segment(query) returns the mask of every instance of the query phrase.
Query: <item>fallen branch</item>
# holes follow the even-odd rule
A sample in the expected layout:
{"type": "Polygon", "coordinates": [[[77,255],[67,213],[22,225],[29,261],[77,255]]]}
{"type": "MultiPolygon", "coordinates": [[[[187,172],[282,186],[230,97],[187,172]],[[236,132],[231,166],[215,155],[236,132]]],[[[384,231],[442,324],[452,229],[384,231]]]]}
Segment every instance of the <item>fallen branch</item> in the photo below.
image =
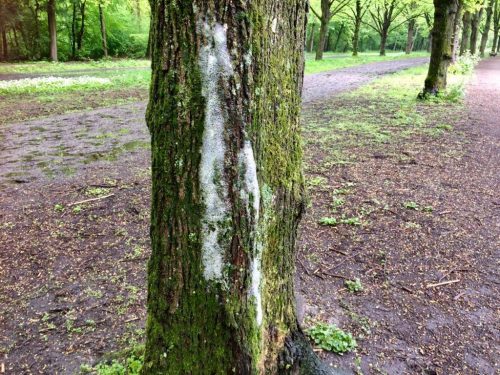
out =
{"type": "Polygon", "coordinates": [[[457,280],[452,280],[438,283],[432,284],[428,284],[426,287],[427,289],[437,287],[451,284],[456,283],[460,281],[459,279],[455,279],[457,280]]]}
{"type": "Polygon", "coordinates": [[[116,194],[110,194],[105,196],[94,198],[93,198],[85,200],[72,203],[67,206],[70,207],[85,203],[93,202],[95,201],[102,200],[113,196],[116,194]]]}

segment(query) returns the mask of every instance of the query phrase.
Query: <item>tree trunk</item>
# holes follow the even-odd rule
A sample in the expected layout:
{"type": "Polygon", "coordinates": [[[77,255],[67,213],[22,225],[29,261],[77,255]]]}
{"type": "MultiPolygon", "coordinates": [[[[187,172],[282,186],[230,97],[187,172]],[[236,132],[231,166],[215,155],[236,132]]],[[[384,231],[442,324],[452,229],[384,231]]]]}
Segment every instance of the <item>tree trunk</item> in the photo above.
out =
{"type": "Polygon", "coordinates": [[[462,56],[466,52],[469,47],[470,42],[471,22],[471,13],[468,11],[466,11],[463,17],[462,39],[460,47],[460,56],[462,56]]]}
{"type": "Polygon", "coordinates": [[[50,40],[50,59],[53,61],[58,61],[57,44],[57,39],[56,16],[56,7],[55,0],[48,0],[47,5],[48,25],[50,40]]]}
{"type": "Polygon", "coordinates": [[[9,55],[8,52],[8,43],[6,29],[5,25],[1,25],[0,28],[1,28],[2,44],[2,58],[4,61],[8,60],[9,55]]]}
{"type": "Polygon", "coordinates": [[[497,45],[500,45],[500,43],[498,43],[499,39],[499,29],[495,28],[494,31],[493,43],[492,46],[491,55],[496,55],[497,51],[497,45]]]}
{"type": "Polygon", "coordinates": [[[408,56],[413,50],[414,43],[415,29],[416,21],[415,19],[411,19],[408,23],[408,30],[407,37],[406,50],[405,52],[408,56]]]}
{"type": "Polygon", "coordinates": [[[83,39],[85,28],[85,12],[86,2],[85,0],[80,3],[80,14],[81,18],[80,29],[77,36],[77,51],[81,51],[83,43],[83,39]]]}
{"type": "Polygon", "coordinates": [[[485,52],[488,40],[489,33],[491,28],[491,23],[493,14],[493,10],[495,2],[495,0],[490,0],[486,9],[486,19],[484,28],[481,39],[480,46],[480,56],[483,57],[485,56],[485,52]]]}
{"type": "Polygon", "coordinates": [[[318,45],[316,51],[316,55],[315,60],[322,60],[327,36],[329,23],[331,18],[330,0],[321,0],[321,7],[322,11],[320,23],[321,23],[320,27],[319,40],[318,45]]]}
{"type": "Polygon", "coordinates": [[[484,7],[483,9],[482,7],[479,11],[474,14],[471,20],[471,27],[470,48],[471,54],[475,55],[477,51],[477,44],[479,32],[479,28],[481,21],[484,7]]]}
{"type": "Polygon", "coordinates": [[[357,0],[356,5],[357,9],[356,12],[353,39],[352,41],[353,45],[353,51],[352,55],[354,56],[358,56],[359,48],[359,40],[361,24],[362,19],[361,18],[361,0],[357,0]]]}
{"type": "Polygon", "coordinates": [[[388,34],[388,30],[383,29],[381,36],[380,51],[380,56],[386,56],[386,45],[388,34]]]}
{"type": "Polygon", "coordinates": [[[73,0],[72,13],[72,26],[71,31],[72,35],[71,39],[72,47],[72,59],[75,60],[76,58],[76,1],[78,0],[73,0]]]}
{"type": "Polygon", "coordinates": [[[451,63],[455,62],[457,58],[460,44],[460,31],[461,15],[463,6],[463,2],[459,1],[458,5],[458,9],[456,14],[454,18],[453,26],[452,45],[451,47],[452,51],[452,58],[451,63]]]}
{"type": "Polygon", "coordinates": [[[431,57],[427,78],[426,77],[424,90],[420,97],[425,97],[428,95],[436,95],[446,88],[447,80],[447,70],[451,61],[452,47],[452,39],[454,24],[454,20],[457,15],[458,9],[458,4],[459,0],[434,0],[435,9],[433,31],[433,41],[431,57]]]}
{"type": "Polygon", "coordinates": [[[316,24],[314,23],[311,24],[311,29],[309,37],[307,49],[309,53],[313,52],[314,48],[314,44],[315,28],[316,24]]]}
{"type": "Polygon", "coordinates": [[[333,47],[333,51],[335,52],[337,50],[338,44],[342,35],[343,31],[345,27],[344,23],[342,23],[337,36],[335,43],[333,47]]]}
{"type": "Polygon", "coordinates": [[[104,15],[101,2],[98,4],[99,12],[100,26],[101,32],[102,44],[104,56],[106,58],[108,57],[107,38],[106,31],[106,27],[104,15]]]}
{"type": "Polygon", "coordinates": [[[144,374],[297,374],[329,374],[313,353],[298,325],[294,305],[294,251],[298,221],[304,206],[301,141],[299,120],[304,60],[304,45],[307,1],[258,0],[250,2],[235,0],[153,0],[152,82],[150,99],[146,116],[152,143],[152,198],[151,231],[152,253],[148,266],[148,312],[144,374]]]}

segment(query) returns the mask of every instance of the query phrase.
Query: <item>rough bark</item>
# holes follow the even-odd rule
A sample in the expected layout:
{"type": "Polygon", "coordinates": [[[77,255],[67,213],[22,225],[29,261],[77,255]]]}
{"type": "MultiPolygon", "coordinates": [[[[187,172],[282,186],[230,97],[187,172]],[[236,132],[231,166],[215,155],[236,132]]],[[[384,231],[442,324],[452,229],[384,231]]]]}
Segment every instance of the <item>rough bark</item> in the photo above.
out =
{"type": "Polygon", "coordinates": [[[297,322],[294,300],[294,249],[298,222],[304,206],[304,195],[299,117],[304,60],[303,56],[307,0],[256,0],[248,3],[235,0],[153,0],[153,29],[151,94],[146,116],[152,143],[152,197],[151,230],[152,253],[148,266],[148,310],[146,350],[143,374],[328,374],[314,355],[297,322]]]}
{"type": "Polygon", "coordinates": [[[307,45],[307,51],[309,52],[313,52],[314,48],[314,42],[315,30],[316,24],[312,22],[310,30],[309,39],[307,45]]]}
{"type": "Polygon", "coordinates": [[[457,15],[459,0],[434,0],[435,11],[434,15],[433,36],[433,42],[431,56],[428,73],[425,83],[424,92],[419,96],[424,97],[437,94],[446,88],[448,67],[451,61],[452,55],[452,39],[454,24],[454,20],[457,15]]]}
{"type": "Polygon", "coordinates": [[[480,56],[483,57],[485,56],[485,52],[488,40],[489,33],[491,29],[491,23],[493,16],[493,12],[495,1],[496,0],[489,0],[488,5],[486,9],[486,17],[484,29],[482,33],[482,35],[480,45],[480,56]]]}
{"type": "Polygon", "coordinates": [[[79,52],[82,48],[83,44],[83,38],[85,30],[85,16],[86,4],[86,0],[84,0],[80,2],[80,28],[77,37],[77,49],[79,52]]]}
{"type": "Polygon", "coordinates": [[[50,59],[53,61],[58,61],[57,44],[57,38],[56,15],[56,7],[55,0],[48,0],[47,5],[48,25],[50,41],[50,49],[49,47],[50,55],[50,59]]]}
{"type": "Polygon", "coordinates": [[[388,30],[383,30],[381,35],[380,50],[380,56],[386,56],[386,46],[388,34],[388,30]]]}
{"type": "Polygon", "coordinates": [[[468,10],[464,14],[462,22],[462,37],[460,47],[460,56],[464,55],[465,53],[469,48],[470,44],[471,22],[471,14],[468,10]]]}
{"type": "Polygon", "coordinates": [[[415,19],[411,19],[408,23],[407,40],[405,53],[408,55],[413,51],[414,43],[416,21],[415,19]]]}
{"type": "Polygon", "coordinates": [[[452,46],[451,45],[452,51],[452,61],[450,62],[454,63],[456,60],[458,56],[459,49],[460,43],[460,30],[462,14],[463,5],[463,1],[459,1],[458,5],[458,9],[456,14],[454,18],[453,29],[452,42],[451,40],[452,46]]]}
{"type": "Polygon", "coordinates": [[[482,16],[484,8],[482,8],[474,14],[471,19],[471,27],[470,46],[470,50],[472,55],[476,54],[477,50],[477,44],[479,33],[479,28],[482,18],[482,16]]]}
{"type": "Polygon", "coordinates": [[[359,48],[359,39],[361,26],[363,15],[363,9],[362,5],[361,0],[356,0],[355,8],[354,13],[354,30],[352,42],[353,46],[353,50],[352,55],[354,56],[358,56],[359,48]]]}
{"type": "Polygon", "coordinates": [[[98,5],[99,10],[100,28],[101,33],[102,45],[104,57],[108,57],[107,39],[106,28],[105,20],[102,5],[100,2],[98,5]]]}
{"type": "Polygon", "coordinates": [[[319,39],[316,51],[315,60],[322,60],[325,47],[328,30],[328,26],[331,18],[331,14],[330,1],[328,0],[321,0],[321,11],[322,11],[321,15],[320,24],[319,39]]]}
{"type": "Polygon", "coordinates": [[[4,60],[8,60],[9,55],[8,50],[8,43],[6,29],[5,25],[1,24],[3,25],[0,25],[2,41],[2,59],[4,60]]]}

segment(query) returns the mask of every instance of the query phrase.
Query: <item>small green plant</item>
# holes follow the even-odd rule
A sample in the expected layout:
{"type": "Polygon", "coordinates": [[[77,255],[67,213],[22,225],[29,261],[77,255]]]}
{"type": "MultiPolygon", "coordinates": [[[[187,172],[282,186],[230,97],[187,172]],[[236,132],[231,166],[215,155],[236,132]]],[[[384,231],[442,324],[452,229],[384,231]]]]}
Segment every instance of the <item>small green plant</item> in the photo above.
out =
{"type": "Polygon", "coordinates": [[[61,204],[57,204],[54,206],[54,210],[57,212],[63,212],[64,210],[64,206],[61,204]]]}
{"type": "Polygon", "coordinates": [[[458,57],[455,63],[449,67],[449,73],[457,75],[467,75],[471,73],[476,65],[480,62],[480,55],[473,55],[470,51],[466,51],[463,55],[458,57]]]}
{"type": "Polygon", "coordinates": [[[86,194],[92,196],[98,196],[96,197],[103,196],[109,194],[110,190],[111,189],[106,188],[96,187],[92,188],[88,188],[86,191],[86,194]]]}
{"type": "Polygon", "coordinates": [[[306,331],[316,345],[322,349],[339,354],[343,354],[351,351],[357,347],[356,341],[351,334],[343,331],[336,326],[331,324],[320,323],[313,326],[306,331]]]}
{"type": "Polygon", "coordinates": [[[307,181],[307,185],[311,187],[317,187],[325,185],[327,183],[327,179],[326,178],[321,176],[317,176],[317,177],[312,178],[307,181]]]}
{"type": "Polygon", "coordinates": [[[432,206],[426,206],[424,207],[423,207],[422,211],[425,212],[431,213],[434,210],[432,206]]]}
{"type": "Polygon", "coordinates": [[[73,211],[73,213],[77,214],[81,212],[83,209],[81,205],[78,205],[74,207],[72,211],[73,211]]]}
{"type": "Polygon", "coordinates": [[[349,292],[355,293],[359,292],[363,290],[363,287],[360,279],[358,278],[357,278],[353,280],[345,280],[345,285],[349,292]]]}
{"type": "Polygon", "coordinates": [[[345,200],[341,198],[338,198],[334,197],[333,200],[332,205],[334,210],[336,210],[345,204],[345,200]]]}
{"type": "Polygon", "coordinates": [[[418,204],[416,202],[412,201],[408,201],[408,202],[403,203],[403,207],[407,209],[416,210],[420,209],[419,208],[418,204]]]}
{"type": "Polygon", "coordinates": [[[339,222],[337,219],[338,218],[330,217],[324,217],[319,220],[319,224],[325,226],[336,226],[340,223],[339,222]]]}

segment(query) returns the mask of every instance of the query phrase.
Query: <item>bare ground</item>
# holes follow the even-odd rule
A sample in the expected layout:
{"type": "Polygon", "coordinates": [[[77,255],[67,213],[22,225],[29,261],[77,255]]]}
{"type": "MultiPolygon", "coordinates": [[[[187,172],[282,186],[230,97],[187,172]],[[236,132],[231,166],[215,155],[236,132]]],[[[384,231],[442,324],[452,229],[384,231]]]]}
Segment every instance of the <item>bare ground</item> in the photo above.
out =
{"type": "MultiPolygon", "coordinates": [[[[419,136],[406,143],[388,145],[380,149],[363,148],[352,150],[357,156],[357,163],[325,167],[319,148],[306,148],[308,178],[320,175],[328,180],[328,187],[312,187],[310,208],[304,220],[298,257],[300,308],[306,322],[312,318],[334,322],[366,338],[359,340],[361,363],[364,374],[498,374],[498,222],[498,141],[500,88],[489,83],[499,79],[500,59],[482,62],[475,83],[469,87],[468,108],[449,136],[438,138],[419,136]],[[318,227],[317,220],[330,212],[332,188],[347,188],[346,213],[355,213],[364,206],[367,219],[363,226],[318,227]],[[348,293],[343,286],[343,278],[361,278],[365,290],[358,294],[348,293]],[[409,200],[433,208],[432,212],[410,210],[401,205],[409,200]],[[435,287],[428,285],[455,280],[459,282],[435,287]]],[[[70,374],[77,371],[81,363],[92,363],[106,353],[142,341],[145,312],[145,264],[148,253],[149,190],[150,172],[142,103],[8,125],[1,133],[0,164],[0,352],[8,374],[70,374]],[[98,197],[106,198],[84,203],[79,202],[98,197]]],[[[335,98],[326,100],[333,75],[327,84],[322,74],[306,83],[306,95],[319,99],[305,104],[304,116],[319,116],[330,106],[364,105],[368,103],[341,103],[335,98]]],[[[355,371],[354,354],[342,357],[322,354],[329,363],[355,371]]],[[[378,64],[372,64],[366,79],[352,78],[358,86],[375,78],[378,64]]]]}

